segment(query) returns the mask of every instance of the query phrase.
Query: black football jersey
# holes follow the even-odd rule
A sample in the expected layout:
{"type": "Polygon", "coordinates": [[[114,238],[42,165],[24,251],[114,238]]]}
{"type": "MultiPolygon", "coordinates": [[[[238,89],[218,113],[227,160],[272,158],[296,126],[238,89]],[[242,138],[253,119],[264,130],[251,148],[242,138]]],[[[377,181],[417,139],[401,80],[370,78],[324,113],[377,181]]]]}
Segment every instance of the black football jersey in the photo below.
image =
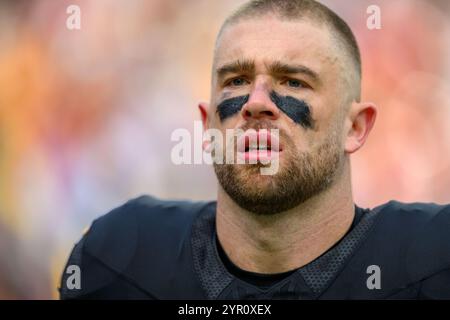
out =
{"type": "Polygon", "coordinates": [[[94,221],[88,231],[74,247],[61,278],[60,295],[61,299],[450,299],[450,206],[430,203],[414,203],[408,204],[392,201],[372,209],[364,209],[355,205],[355,220],[349,232],[335,245],[316,259],[302,267],[262,283],[251,281],[251,277],[228,261],[217,239],[215,226],[216,202],[163,201],[149,196],[143,196],[132,200],[94,221]],[[71,273],[69,266],[78,266],[80,271],[80,286],[76,288],[69,285],[71,273]]]}

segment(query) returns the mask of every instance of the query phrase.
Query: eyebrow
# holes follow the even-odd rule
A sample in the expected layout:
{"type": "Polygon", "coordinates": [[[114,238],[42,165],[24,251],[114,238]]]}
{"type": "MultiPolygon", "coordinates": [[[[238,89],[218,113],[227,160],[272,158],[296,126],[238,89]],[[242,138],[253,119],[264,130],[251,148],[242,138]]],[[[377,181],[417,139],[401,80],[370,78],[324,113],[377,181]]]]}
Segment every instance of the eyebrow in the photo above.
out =
{"type": "MultiPolygon", "coordinates": [[[[266,66],[270,74],[275,75],[284,75],[303,74],[309,77],[314,81],[318,82],[320,79],[318,73],[311,69],[303,65],[293,64],[284,63],[280,61],[276,61],[266,65],[266,66]]],[[[249,74],[254,73],[256,68],[253,60],[237,60],[230,63],[228,63],[220,67],[216,71],[218,78],[223,78],[226,74],[231,73],[244,73],[249,74]]]]}
{"type": "Polygon", "coordinates": [[[303,65],[293,65],[285,63],[279,61],[275,61],[267,66],[267,67],[269,71],[272,75],[286,75],[299,74],[303,74],[309,77],[313,80],[315,81],[319,81],[319,77],[318,73],[307,67],[303,65]]]}
{"type": "Polygon", "coordinates": [[[216,72],[218,77],[221,78],[225,76],[226,74],[231,73],[254,73],[255,71],[255,65],[254,61],[250,60],[237,60],[230,63],[228,63],[218,68],[216,72]]]}

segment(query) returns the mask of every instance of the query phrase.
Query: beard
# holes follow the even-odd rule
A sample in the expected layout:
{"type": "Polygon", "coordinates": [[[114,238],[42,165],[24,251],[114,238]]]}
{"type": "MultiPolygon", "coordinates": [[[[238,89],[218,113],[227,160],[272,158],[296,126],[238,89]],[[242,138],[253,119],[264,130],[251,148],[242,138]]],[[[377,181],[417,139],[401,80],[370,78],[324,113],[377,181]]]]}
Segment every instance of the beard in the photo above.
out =
{"type": "Polygon", "coordinates": [[[284,138],[283,159],[279,158],[279,171],[273,175],[261,175],[260,170],[264,165],[260,163],[254,164],[214,164],[214,169],[220,185],[225,191],[241,208],[257,214],[265,215],[276,214],[294,208],[314,196],[328,189],[333,183],[340,165],[342,152],[339,148],[339,140],[337,134],[330,135],[325,142],[308,152],[300,152],[296,151],[295,145],[289,137],[282,137],[280,129],[280,138],[284,138]]]}

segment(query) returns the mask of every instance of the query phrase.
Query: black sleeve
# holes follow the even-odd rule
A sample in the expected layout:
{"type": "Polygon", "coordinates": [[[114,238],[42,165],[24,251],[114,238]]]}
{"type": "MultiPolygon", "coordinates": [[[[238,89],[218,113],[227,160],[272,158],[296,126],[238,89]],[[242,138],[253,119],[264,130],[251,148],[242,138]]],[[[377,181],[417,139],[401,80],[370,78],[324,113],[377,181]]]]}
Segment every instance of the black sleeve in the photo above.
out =
{"type": "Polygon", "coordinates": [[[94,221],[89,230],[75,246],[72,251],[61,277],[61,281],[59,289],[61,299],[126,299],[130,297],[137,299],[147,299],[152,298],[150,294],[142,291],[138,285],[124,275],[124,271],[132,256],[135,244],[132,240],[136,238],[133,221],[133,215],[127,212],[128,204],[116,209],[94,221]],[[74,286],[74,272],[79,272],[79,286],[74,286]]]}
{"type": "Polygon", "coordinates": [[[70,288],[68,284],[70,280],[71,273],[69,272],[70,266],[77,266],[81,268],[82,258],[83,244],[85,237],[83,237],[74,247],[67,262],[62,274],[59,288],[58,288],[61,300],[74,299],[80,295],[80,289],[70,288]]]}
{"type": "Polygon", "coordinates": [[[421,299],[443,299],[447,300],[450,299],[450,266],[448,268],[436,273],[428,278],[423,280],[420,290],[419,297],[421,299]]]}
{"type": "Polygon", "coordinates": [[[156,299],[147,292],[140,289],[139,285],[128,279],[120,273],[114,270],[95,257],[89,254],[84,248],[84,244],[86,240],[85,235],[75,246],[72,251],[62,275],[59,290],[61,300],[94,300],[133,299],[156,299]],[[71,281],[70,276],[74,274],[68,268],[71,266],[77,266],[80,268],[81,284],[80,288],[74,288],[70,285],[71,281]]]}
{"type": "Polygon", "coordinates": [[[161,299],[173,297],[184,296],[185,288],[191,288],[197,297],[203,293],[198,290],[198,282],[192,274],[192,265],[190,253],[190,227],[197,214],[205,207],[206,203],[191,203],[176,201],[161,201],[153,197],[143,196],[132,200],[102,216],[94,220],[89,230],[75,246],[63,271],[59,290],[61,299],[161,299]],[[73,287],[73,265],[80,270],[81,285],[78,289],[73,287]],[[175,285],[181,288],[174,290],[175,285]]]}

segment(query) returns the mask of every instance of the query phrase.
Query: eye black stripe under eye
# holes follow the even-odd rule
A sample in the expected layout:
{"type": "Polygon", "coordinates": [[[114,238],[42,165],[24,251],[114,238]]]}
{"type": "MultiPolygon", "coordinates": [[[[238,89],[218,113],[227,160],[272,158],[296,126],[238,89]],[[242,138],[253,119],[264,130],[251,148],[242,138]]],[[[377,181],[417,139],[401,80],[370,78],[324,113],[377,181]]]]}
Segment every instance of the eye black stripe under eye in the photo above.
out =
{"type": "Polygon", "coordinates": [[[249,95],[244,95],[246,96],[240,96],[227,99],[221,102],[217,107],[217,111],[219,115],[220,120],[223,121],[227,118],[232,116],[240,111],[245,103],[247,103],[248,99],[249,99],[249,95]]]}
{"type": "Polygon", "coordinates": [[[311,116],[310,107],[305,101],[297,99],[293,97],[289,96],[282,96],[277,94],[274,90],[270,94],[271,101],[282,111],[295,122],[299,124],[305,128],[313,128],[313,120],[311,116]]]}
{"type": "MultiPolygon", "coordinates": [[[[273,91],[271,91],[270,96],[273,103],[284,113],[296,123],[307,129],[310,129],[314,127],[314,121],[311,115],[311,109],[307,102],[295,98],[290,96],[282,96],[273,91]]],[[[217,112],[221,121],[222,121],[240,112],[242,108],[248,101],[249,95],[230,98],[222,101],[217,107],[217,112]]]]}

